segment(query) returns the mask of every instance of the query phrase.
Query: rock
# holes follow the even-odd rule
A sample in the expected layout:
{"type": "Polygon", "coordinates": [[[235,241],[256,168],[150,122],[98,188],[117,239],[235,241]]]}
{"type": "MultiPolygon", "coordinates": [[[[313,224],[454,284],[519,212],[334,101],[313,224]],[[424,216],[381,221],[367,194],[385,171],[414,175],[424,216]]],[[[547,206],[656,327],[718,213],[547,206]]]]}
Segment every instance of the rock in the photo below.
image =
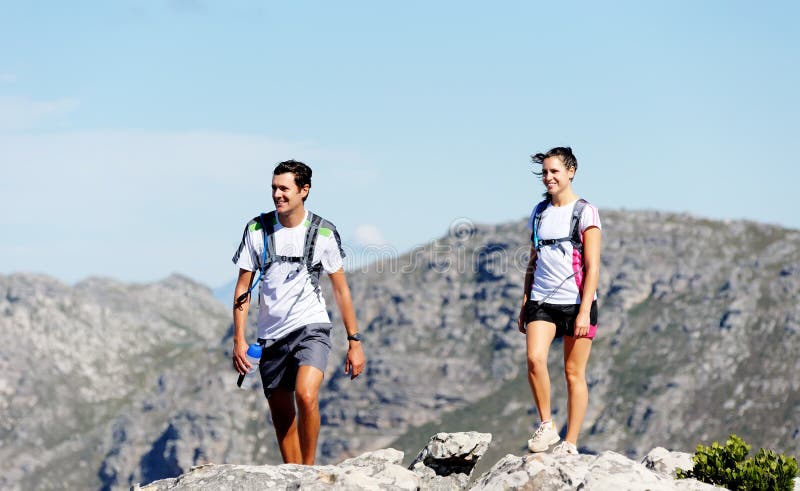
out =
{"type": "Polygon", "coordinates": [[[439,433],[433,436],[428,444],[420,453],[412,466],[413,471],[402,467],[403,452],[391,448],[368,452],[342,462],[337,465],[307,466],[288,464],[273,466],[216,465],[210,464],[194,467],[187,473],[176,478],[163,479],[144,486],[136,484],[132,489],[153,491],[203,489],[227,490],[286,489],[343,489],[352,490],[397,489],[446,491],[467,489],[469,482],[469,475],[478,459],[485,453],[492,435],[473,432],[462,433],[439,433]]]}
{"type": "MultiPolygon", "coordinates": [[[[335,465],[306,466],[287,464],[273,466],[221,465],[210,464],[194,467],[188,472],[176,478],[159,480],[144,486],[137,484],[131,488],[136,491],[229,490],[291,489],[318,490],[424,490],[443,491],[516,489],[550,491],[593,490],[708,491],[720,488],[691,479],[672,479],[675,465],[683,465],[688,455],[658,447],[650,451],[640,464],[616,452],[607,451],[597,455],[557,456],[550,454],[506,455],[470,487],[468,473],[454,472],[447,476],[438,475],[433,468],[415,460],[412,471],[401,466],[403,453],[392,448],[368,452],[335,465]]],[[[466,447],[485,450],[492,435],[470,433],[436,434],[419,455],[457,456],[465,460],[478,453],[466,447]]]]}
{"type": "Polygon", "coordinates": [[[661,446],[653,449],[643,458],[641,463],[651,470],[665,476],[675,478],[677,469],[689,470],[693,468],[692,455],[684,452],[671,452],[661,446]]]}
{"type": "Polygon", "coordinates": [[[462,474],[468,477],[479,459],[485,453],[492,438],[492,434],[473,432],[462,432],[458,433],[438,433],[432,437],[426,447],[421,450],[409,468],[426,476],[425,468],[431,469],[437,476],[449,476],[453,474],[462,474]]]}
{"type": "Polygon", "coordinates": [[[357,457],[345,460],[339,465],[344,466],[350,465],[355,466],[366,466],[380,462],[402,465],[402,461],[404,456],[403,452],[392,448],[363,453],[357,457]]]}
{"type": "Polygon", "coordinates": [[[134,485],[132,490],[161,491],[199,490],[212,489],[219,491],[259,491],[264,489],[287,490],[301,489],[308,490],[369,490],[382,489],[415,490],[420,489],[421,481],[419,476],[399,465],[374,459],[370,465],[366,459],[350,465],[307,466],[291,464],[272,466],[217,465],[211,464],[194,468],[189,472],[176,478],[160,480],[144,486],[134,485]]]}
{"type": "Polygon", "coordinates": [[[592,457],[587,455],[576,456],[570,460],[570,465],[561,467],[554,465],[554,457],[548,454],[537,454],[525,456],[517,456],[509,454],[507,455],[480,477],[471,489],[475,490],[516,489],[536,489],[547,490],[576,489],[585,472],[592,457]]]}
{"type": "Polygon", "coordinates": [[[471,490],[497,490],[532,489],[544,491],[588,490],[645,490],[660,491],[675,490],[694,491],[719,489],[693,479],[675,480],[652,471],[645,466],[615,452],[607,451],[597,456],[583,454],[576,456],[555,456],[551,454],[536,454],[525,456],[508,455],[502,459],[489,471],[481,476],[471,490]]]}

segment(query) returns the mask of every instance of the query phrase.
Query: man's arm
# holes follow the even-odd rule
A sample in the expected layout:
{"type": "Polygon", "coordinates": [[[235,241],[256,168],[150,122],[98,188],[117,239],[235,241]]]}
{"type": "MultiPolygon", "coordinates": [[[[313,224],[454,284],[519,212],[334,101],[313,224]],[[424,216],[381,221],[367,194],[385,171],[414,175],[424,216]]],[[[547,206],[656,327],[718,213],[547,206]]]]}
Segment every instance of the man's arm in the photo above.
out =
{"type": "Polygon", "coordinates": [[[234,368],[241,374],[245,374],[250,370],[251,365],[246,356],[248,346],[245,336],[245,332],[247,317],[250,305],[250,299],[251,295],[247,295],[242,302],[237,302],[237,299],[246,292],[247,292],[253,279],[254,272],[243,269],[240,269],[234,293],[233,302],[234,347],[232,357],[234,368]]]}
{"type": "MultiPolygon", "coordinates": [[[[357,323],[354,309],[352,303],[351,295],[349,287],[346,281],[344,270],[341,267],[339,270],[329,275],[335,300],[339,309],[348,336],[357,334],[357,323]]],[[[353,380],[356,377],[363,371],[365,364],[365,359],[360,341],[348,340],[349,346],[345,366],[345,373],[350,373],[353,380]]]]}

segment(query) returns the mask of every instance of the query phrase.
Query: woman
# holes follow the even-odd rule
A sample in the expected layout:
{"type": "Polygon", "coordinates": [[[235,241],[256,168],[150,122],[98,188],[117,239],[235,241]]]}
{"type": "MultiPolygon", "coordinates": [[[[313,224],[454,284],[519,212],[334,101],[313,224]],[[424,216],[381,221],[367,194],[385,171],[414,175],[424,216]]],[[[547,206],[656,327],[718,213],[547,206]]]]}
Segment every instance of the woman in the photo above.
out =
{"type": "Polygon", "coordinates": [[[578,454],[577,441],[588,403],[588,390],[585,378],[585,371],[597,325],[596,291],[599,277],[601,238],[601,226],[597,208],[578,198],[571,185],[578,165],[570,147],[556,147],[544,154],[540,153],[532,156],[533,163],[541,165],[541,178],[546,190],[545,199],[534,208],[529,225],[532,243],[530,258],[525,279],[523,300],[518,322],[519,330],[526,334],[527,348],[528,378],[541,421],[539,427],[528,442],[531,452],[543,452],[560,440],[559,433],[551,418],[550,381],[547,366],[549,347],[556,337],[564,337],[565,374],[568,388],[568,422],[565,440],[553,449],[554,454],[578,454]]]}

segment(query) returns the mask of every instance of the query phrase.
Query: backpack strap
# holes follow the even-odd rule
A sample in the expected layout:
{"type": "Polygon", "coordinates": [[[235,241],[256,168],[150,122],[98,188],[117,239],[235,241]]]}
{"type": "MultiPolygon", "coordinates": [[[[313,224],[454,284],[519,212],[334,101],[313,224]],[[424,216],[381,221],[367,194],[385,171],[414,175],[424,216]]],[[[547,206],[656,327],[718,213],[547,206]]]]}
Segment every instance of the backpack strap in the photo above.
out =
{"type": "Polygon", "coordinates": [[[324,225],[335,234],[335,227],[328,221],[309,211],[309,223],[304,242],[303,256],[285,256],[276,254],[275,242],[272,237],[274,233],[275,217],[275,211],[259,215],[258,220],[264,234],[263,238],[264,244],[263,252],[259,267],[259,275],[248,291],[238,297],[237,302],[240,303],[244,301],[266,273],[270,266],[276,262],[291,262],[305,265],[309,273],[315,292],[319,295],[319,278],[322,268],[322,262],[314,264],[313,259],[317,238],[320,232],[321,225],[324,225]]]}
{"type": "Polygon", "coordinates": [[[578,199],[574,205],[570,225],[570,230],[569,237],[573,247],[579,251],[582,256],[583,253],[583,243],[580,228],[580,219],[584,209],[587,204],[587,201],[583,199],[578,199]]]}
{"type": "Polygon", "coordinates": [[[538,231],[541,220],[541,216],[543,212],[549,204],[549,200],[546,199],[538,203],[535,209],[534,214],[532,226],[531,243],[536,247],[537,251],[540,249],[540,242],[538,234],[538,231]]]}
{"type": "Polygon", "coordinates": [[[259,266],[260,272],[262,276],[273,262],[276,255],[274,242],[271,238],[274,232],[274,212],[260,214],[259,219],[263,234],[263,250],[261,262],[259,266]]]}
{"type": "Polygon", "coordinates": [[[303,257],[306,267],[310,275],[312,284],[316,293],[319,293],[319,276],[322,269],[322,263],[313,264],[313,257],[322,218],[314,213],[309,211],[309,224],[305,239],[303,257]]]}
{"type": "Polygon", "coordinates": [[[236,303],[241,304],[249,297],[252,291],[259,283],[275,256],[275,250],[274,241],[270,238],[274,231],[274,212],[270,212],[266,214],[262,213],[257,218],[263,232],[263,248],[262,257],[259,266],[259,274],[248,290],[237,298],[236,303]]]}
{"type": "Polygon", "coordinates": [[[275,231],[275,225],[277,221],[274,211],[262,216],[262,219],[265,215],[267,218],[265,224],[263,224],[264,234],[265,254],[262,266],[263,274],[266,274],[267,269],[274,263],[278,262],[303,263],[303,257],[278,255],[276,251],[275,242],[272,237],[275,231]]]}
{"type": "Polygon", "coordinates": [[[569,241],[576,250],[582,255],[583,251],[583,244],[579,225],[581,216],[585,207],[588,203],[583,199],[578,199],[574,204],[570,221],[569,235],[565,237],[554,239],[545,239],[543,240],[538,238],[538,227],[541,220],[541,213],[546,206],[542,207],[542,202],[537,206],[534,218],[534,224],[532,236],[532,240],[538,252],[542,245],[554,245],[558,244],[562,251],[565,251],[559,243],[569,241]]]}

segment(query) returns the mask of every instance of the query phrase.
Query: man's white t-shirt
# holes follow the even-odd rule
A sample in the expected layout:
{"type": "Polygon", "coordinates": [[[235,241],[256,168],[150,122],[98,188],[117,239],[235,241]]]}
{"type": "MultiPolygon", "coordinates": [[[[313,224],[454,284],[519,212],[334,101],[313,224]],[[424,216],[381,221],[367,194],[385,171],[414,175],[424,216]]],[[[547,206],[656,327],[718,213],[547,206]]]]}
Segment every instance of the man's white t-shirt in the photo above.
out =
{"type": "MultiPolygon", "coordinates": [[[[330,323],[325,301],[321,293],[316,291],[304,261],[298,263],[275,261],[260,280],[259,311],[257,322],[259,339],[279,339],[306,325],[316,323],[330,323]]],[[[257,218],[247,223],[241,243],[232,261],[240,268],[258,273],[264,250],[264,233],[257,218]]],[[[281,225],[276,215],[263,214],[264,219],[274,216],[274,232],[268,240],[275,240],[275,252],[277,256],[299,257],[303,256],[306,233],[310,224],[307,211],[305,220],[299,226],[288,228],[281,225]]],[[[344,254],[336,227],[328,228],[320,226],[313,256],[313,265],[321,262],[323,271],[329,274],[336,272],[342,267],[344,254]]]]}
{"type": "MultiPolygon", "coordinates": [[[[574,249],[571,242],[565,241],[550,245],[543,245],[537,253],[536,268],[529,298],[536,301],[561,305],[580,304],[583,285],[583,258],[580,252],[574,249]]],[[[543,240],[563,238],[569,236],[571,219],[575,203],[573,202],[557,207],[550,203],[542,213],[537,232],[539,239],[543,240]]],[[[602,228],[597,207],[587,203],[578,222],[582,241],[584,231],[590,227],[602,228]]],[[[527,227],[532,231],[536,206],[533,208],[527,227]]]]}

